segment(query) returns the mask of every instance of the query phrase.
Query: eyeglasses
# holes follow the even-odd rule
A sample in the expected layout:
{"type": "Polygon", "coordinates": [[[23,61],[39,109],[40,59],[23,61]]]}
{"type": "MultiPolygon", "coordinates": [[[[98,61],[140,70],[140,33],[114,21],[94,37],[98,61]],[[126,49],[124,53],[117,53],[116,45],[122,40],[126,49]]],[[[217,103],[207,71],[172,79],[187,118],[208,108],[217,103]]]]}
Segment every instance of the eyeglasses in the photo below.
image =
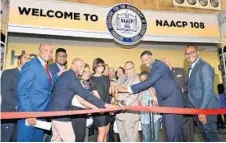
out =
{"type": "Polygon", "coordinates": [[[189,53],[185,53],[184,55],[187,56],[193,55],[198,51],[193,51],[189,53]]]}
{"type": "Polygon", "coordinates": [[[130,68],[125,68],[125,70],[128,70],[126,71],[131,70],[134,68],[134,67],[134,66],[130,68]]]}

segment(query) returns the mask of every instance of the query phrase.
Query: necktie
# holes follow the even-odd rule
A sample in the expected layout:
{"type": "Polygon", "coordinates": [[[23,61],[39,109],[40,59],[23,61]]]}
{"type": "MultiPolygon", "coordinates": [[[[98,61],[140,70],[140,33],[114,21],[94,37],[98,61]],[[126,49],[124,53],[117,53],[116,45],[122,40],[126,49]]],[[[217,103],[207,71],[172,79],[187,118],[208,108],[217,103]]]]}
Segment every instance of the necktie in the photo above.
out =
{"type": "Polygon", "coordinates": [[[188,71],[189,75],[189,79],[191,74],[192,69],[192,65],[189,65],[188,71]]]}
{"type": "Polygon", "coordinates": [[[53,81],[51,74],[50,76],[50,70],[49,72],[48,66],[49,65],[45,64],[45,69],[49,78],[51,85],[53,81]]]}

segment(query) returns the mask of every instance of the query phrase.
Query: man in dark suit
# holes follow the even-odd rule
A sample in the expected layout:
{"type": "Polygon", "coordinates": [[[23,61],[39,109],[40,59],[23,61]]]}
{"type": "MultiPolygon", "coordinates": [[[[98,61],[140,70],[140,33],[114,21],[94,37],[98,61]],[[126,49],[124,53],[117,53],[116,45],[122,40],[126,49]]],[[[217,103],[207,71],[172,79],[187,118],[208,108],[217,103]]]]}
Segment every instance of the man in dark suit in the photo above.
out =
{"type": "MultiPolygon", "coordinates": [[[[174,72],[173,73],[174,78],[179,86],[180,86],[182,90],[185,107],[186,108],[190,107],[189,106],[188,93],[188,87],[187,89],[188,83],[188,76],[186,72],[183,68],[176,68],[172,66],[170,60],[168,58],[165,58],[161,59],[165,64],[169,66],[170,70],[174,72]]],[[[193,123],[193,116],[191,115],[183,115],[183,141],[186,142],[194,142],[194,138],[193,123]]]]}
{"type": "MultiPolygon", "coordinates": [[[[18,111],[23,112],[29,112],[48,111],[50,106],[51,93],[52,91],[54,80],[56,79],[57,75],[52,75],[49,71],[47,62],[52,58],[52,48],[50,44],[41,44],[39,48],[39,51],[38,56],[29,62],[28,62],[22,67],[20,75],[19,80],[17,91],[18,105],[18,111]]],[[[29,119],[24,119],[18,120],[18,132],[17,141],[22,142],[38,142],[42,141],[43,134],[43,130],[35,127],[26,125],[26,120],[29,125],[35,125],[37,121],[36,118],[27,118],[29,119]]]]}
{"type": "MultiPolygon", "coordinates": [[[[11,69],[3,71],[1,79],[1,91],[2,101],[1,108],[1,112],[15,112],[17,109],[17,98],[16,93],[19,77],[20,71],[23,65],[30,60],[30,55],[26,54],[23,54],[18,57],[18,67],[16,68],[11,69]]],[[[2,120],[1,123],[1,141],[4,142],[11,142],[11,141],[15,142],[16,140],[16,138],[12,136],[15,134],[16,134],[16,120],[2,120]]]]}
{"type": "MultiPolygon", "coordinates": [[[[93,95],[81,85],[81,83],[79,77],[83,74],[85,63],[82,59],[77,58],[72,61],[71,69],[68,71],[63,73],[59,78],[56,83],[53,91],[53,95],[52,99],[51,108],[54,111],[59,111],[70,110],[70,109],[74,95],[76,95],[80,96],[90,103],[91,103],[97,107],[101,108],[105,107],[106,108],[112,108],[116,107],[116,106],[109,104],[106,103],[100,99],[93,95]]],[[[74,132],[72,126],[70,117],[63,117],[61,118],[56,118],[52,120],[52,129],[53,135],[51,141],[56,142],[66,141],[67,142],[71,142],[75,141],[75,137],[74,132]]]]}
{"type": "MultiPolygon", "coordinates": [[[[54,63],[50,65],[49,64],[49,69],[52,75],[57,75],[58,78],[62,73],[66,71],[66,66],[65,68],[67,61],[67,55],[66,50],[62,48],[58,48],[56,51],[55,56],[55,63],[54,63]]],[[[45,130],[44,133],[43,140],[41,141],[46,142],[50,142],[51,140],[51,131],[49,131],[45,130]]],[[[46,119],[50,121],[52,119],[50,118],[46,119]]]]}
{"type": "Polygon", "coordinates": [[[49,64],[49,69],[52,74],[55,75],[57,74],[59,76],[61,73],[66,71],[65,64],[66,66],[67,60],[67,55],[66,50],[62,48],[58,48],[56,51],[55,56],[55,63],[54,63],[50,65],[49,64]]]}
{"type": "MultiPolygon", "coordinates": [[[[153,57],[151,51],[146,51],[142,52],[141,56],[140,57],[142,61],[142,63],[148,67],[150,67],[151,71],[150,75],[147,80],[127,88],[123,87],[117,87],[119,92],[120,91],[122,92],[137,93],[147,89],[151,87],[153,87],[156,91],[159,106],[170,107],[184,107],[182,97],[182,92],[180,88],[177,84],[173,76],[172,72],[167,65],[160,61],[154,58],[153,57]]],[[[170,141],[171,142],[175,141],[177,142],[182,141],[182,115],[170,114],[163,114],[163,125],[165,129],[165,137],[166,141],[170,141]]]]}
{"type": "MultiPolygon", "coordinates": [[[[188,85],[188,90],[189,100],[192,108],[207,109],[219,108],[220,106],[219,99],[214,92],[213,86],[214,84],[214,78],[215,74],[213,68],[206,62],[199,57],[199,52],[197,46],[193,45],[188,45],[185,49],[185,55],[189,63],[190,63],[188,85]]],[[[200,131],[203,136],[205,141],[215,142],[219,142],[217,127],[217,116],[213,115],[199,115],[194,117],[197,124],[200,129],[200,131]]]]}

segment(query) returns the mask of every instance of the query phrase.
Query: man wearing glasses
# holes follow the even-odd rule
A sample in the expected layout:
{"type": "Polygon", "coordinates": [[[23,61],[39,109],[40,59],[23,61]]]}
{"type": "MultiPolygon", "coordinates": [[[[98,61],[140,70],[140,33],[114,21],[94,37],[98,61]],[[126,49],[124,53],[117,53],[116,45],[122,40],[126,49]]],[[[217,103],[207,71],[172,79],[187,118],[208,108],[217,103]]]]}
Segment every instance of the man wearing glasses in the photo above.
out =
{"type": "MultiPolygon", "coordinates": [[[[188,45],[185,49],[185,55],[187,59],[187,60],[190,64],[189,68],[188,89],[189,100],[192,108],[208,109],[219,108],[220,106],[219,100],[214,91],[213,87],[215,74],[213,68],[206,62],[199,57],[199,52],[197,46],[193,45],[188,45]]],[[[193,117],[196,122],[204,139],[205,142],[217,142],[219,141],[217,129],[217,116],[213,115],[199,115],[193,117]]]]}
{"type": "MultiPolygon", "coordinates": [[[[119,131],[120,139],[123,142],[136,142],[138,141],[139,133],[139,116],[138,112],[123,112],[116,115],[116,120],[118,131],[119,131]]],[[[140,82],[138,75],[136,74],[135,65],[132,61],[127,61],[124,66],[126,75],[126,79],[125,77],[124,81],[120,80],[118,80],[123,82],[117,84],[125,86],[132,86],[130,85],[136,84],[140,82]]],[[[131,95],[127,93],[120,93],[118,98],[120,102],[127,106],[138,106],[138,100],[139,96],[140,95],[136,94],[131,95]]]]}

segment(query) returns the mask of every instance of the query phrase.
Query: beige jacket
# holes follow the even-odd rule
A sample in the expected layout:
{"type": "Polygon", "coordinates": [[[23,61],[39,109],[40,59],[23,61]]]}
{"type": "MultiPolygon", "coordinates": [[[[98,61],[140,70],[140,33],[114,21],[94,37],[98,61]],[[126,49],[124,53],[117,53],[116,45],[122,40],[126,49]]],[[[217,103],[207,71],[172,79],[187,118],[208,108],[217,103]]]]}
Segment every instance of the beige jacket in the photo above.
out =
{"type": "MultiPolygon", "coordinates": [[[[120,101],[123,100],[125,101],[126,106],[136,106],[138,105],[138,101],[139,95],[137,94],[121,93],[119,95],[118,93],[118,98],[120,101]]],[[[123,112],[116,115],[116,118],[120,120],[129,120],[134,121],[139,120],[139,114],[138,112],[126,111],[127,112],[123,112]]],[[[136,76],[132,78],[128,78],[120,79],[117,81],[117,84],[124,86],[130,86],[136,84],[140,82],[139,78],[136,74],[136,76]]]]}

